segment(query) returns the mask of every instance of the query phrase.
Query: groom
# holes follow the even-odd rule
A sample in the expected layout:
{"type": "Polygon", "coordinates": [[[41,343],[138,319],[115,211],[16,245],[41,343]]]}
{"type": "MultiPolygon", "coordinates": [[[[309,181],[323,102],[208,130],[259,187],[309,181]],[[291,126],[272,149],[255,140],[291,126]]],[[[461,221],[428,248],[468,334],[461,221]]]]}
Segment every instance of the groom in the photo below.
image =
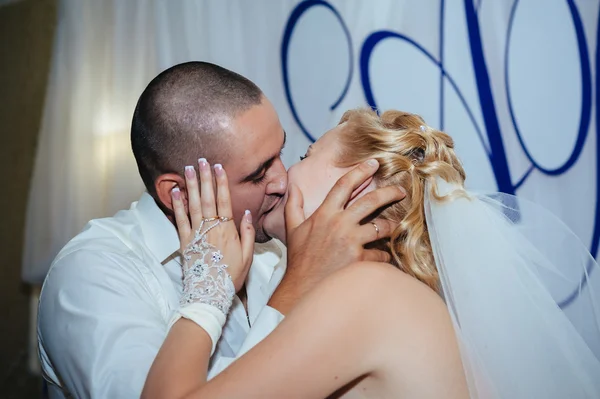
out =
{"type": "MultiPolygon", "coordinates": [[[[297,247],[312,248],[302,259],[294,258],[283,284],[277,289],[286,269],[286,249],[280,242],[271,239],[273,232],[282,230],[265,217],[282,199],[287,187],[287,174],[280,157],[285,141],[285,134],[274,108],[258,87],[240,75],[209,63],[191,62],[172,67],[155,78],[142,93],[134,113],[131,132],[132,149],[147,191],[129,210],[124,210],[109,218],[90,221],[83,231],[63,248],[51,266],[41,293],[39,309],[38,338],[43,372],[48,383],[51,398],[126,398],[139,397],[148,371],[167,333],[167,324],[178,303],[182,288],[181,261],[177,234],[174,226],[170,192],[177,185],[185,195],[185,186],[182,174],[185,166],[196,164],[198,158],[205,158],[212,164],[221,163],[228,172],[235,222],[238,227],[245,209],[252,211],[257,243],[253,264],[244,288],[235,299],[221,338],[211,362],[209,375],[213,376],[262,339],[278,324],[287,310],[330,269],[338,267],[340,257],[336,250],[346,250],[350,228],[332,232],[330,236],[346,240],[346,246],[338,245],[322,248],[308,236],[297,247]]],[[[366,179],[372,170],[363,165],[341,183],[338,192],[349,192],[349,185],[366,179]]],[[[369,205],[374,211],[382,205],[375,199],[369,205]]],[[[365,253],[357,253],[357,260],[366,257],[365,253]]],[[[312,223],[327,223],[325,217],[312,223]]],[[[386,226],[381,225],[382,235],[386,233],[386,226]]],[[[365,243],[355,242],[359,248],[365,243]]],[[[327,229],[326,225],[313,227],[327,229]]]]}

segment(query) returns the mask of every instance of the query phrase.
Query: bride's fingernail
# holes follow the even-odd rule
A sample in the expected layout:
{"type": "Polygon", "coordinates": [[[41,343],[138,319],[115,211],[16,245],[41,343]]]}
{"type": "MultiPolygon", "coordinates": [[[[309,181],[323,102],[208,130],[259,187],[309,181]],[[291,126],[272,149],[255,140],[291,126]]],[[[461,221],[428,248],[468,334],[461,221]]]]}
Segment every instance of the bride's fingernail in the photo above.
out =
{"type": "Polygon", "coordinates": [[[206,167],[207,164],[207,160],[204,158],[199,158],[198,161],[200,167],[206,167]]]}
{"type": "Polygon", "coordinates": [[[216,164],[214,165],[215,173],[216,175],[221,176],[222,176],[223,172],[223,168],[221,164],[216,164]]]}
{"type": "Polygon", "coordinates": [[[250,211],[248,210],[246,210],[245,213],[245,218],[248,223],[252,223],[252,216],[250,211]]]}
{"type": "Polygon", "coordinates": [[[174,199],[179,200],[181,197],[180,189],[178,187],[174,187],[171,192],[174,199]]]}
{"type": "Polygon", "coordinates": [[[195,170],[193,166],[185,166],[185,173],[186,177],[190,178],[190,179],[195,177],[195,170]]]}

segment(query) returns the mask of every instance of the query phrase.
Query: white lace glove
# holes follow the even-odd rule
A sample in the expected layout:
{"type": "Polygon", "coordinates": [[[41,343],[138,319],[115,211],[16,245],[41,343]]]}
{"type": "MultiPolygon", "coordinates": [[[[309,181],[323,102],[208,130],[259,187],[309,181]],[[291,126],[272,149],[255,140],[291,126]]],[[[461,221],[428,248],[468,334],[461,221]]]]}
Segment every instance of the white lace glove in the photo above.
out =
{"type": "Polygon", "coordinates": [[[210,222],[203,221],[195,233],[193,241],[188,245],[183,253],[184,260],[183,273],[183,282],[184,290],[180,302],[181,307],[197,303],[213,306],[218,309],[226,316],[229,311],[235,293],[235,289],[232,279],[227,270],[227,265],[221,263],[223,256],[220,251],[207,241],[207,233],[213,228],[220,224],[222,220],[210,222]]]}
{"type": "Polygon", "coordinates": [[[243,285],[252,260],[254,240],[254,230],[250,213],[247,211],[241,222],[239,234],[233,221],[228,182],[225,172],[220,165],[215,165],[216,196],[213,187],[213,178],[210,167],[205,159],[200,159],[198,167],[200,174],[200,188],[194,167],[186,167],[185,172],[188,205],[186,209],[179,187],[172,188],[172,203],[184,260],[182,268],[183,278],[183,293],[180,299],[180,306],[171,319],[169,329],[182,317],[192,321],[206,331],[212,340],[212,354],[220,337],[235,294],[243,285]]]}
{"type": "Polygon", "coordinates": [[[213,221],[202,221],[200,226],[195,232],[194,238],[187,246],[183,253],[184,262],[183,269],[183,293],[180,299],[180,307],[169,322],[169,330],[174,323],[182,317],[193,321],[205,330],[212,339],[212,355],[219,339],[235,294],[235,288],[231,277],[227,270],[227,265],[222,263],[223,257],[220,251],[207,241],[207,233],[223,221],[218,219],[213,221]]]}

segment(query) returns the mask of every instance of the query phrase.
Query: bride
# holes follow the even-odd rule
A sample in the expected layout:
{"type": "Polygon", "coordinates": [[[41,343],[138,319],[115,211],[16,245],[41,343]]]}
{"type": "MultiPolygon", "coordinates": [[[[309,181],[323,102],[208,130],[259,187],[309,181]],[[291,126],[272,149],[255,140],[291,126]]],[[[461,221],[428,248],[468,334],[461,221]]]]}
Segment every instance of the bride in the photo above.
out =
{"type": "MultiPolygon", "coordinates": [[[[304,218],[318,217],[318,208],[338,179],[360,163],[374,158],[380,165],[370,184],[357,187],[360,196],[380,186],[399,185],[407,189],[407,197],[376,215],[398,224],[391,237],[378,243],[392,254],[390,264],[365,262],[345,266],[314,287],[267,338],[210,381],[206,381],[207,366],[235,292],[242,286],[251,261],[253,237],[250,213],[246,215],[238,233],[232,222],[226,172],[215,165],[216,196],[209,165],[200,165],[200,189],[195,179],[186,181],[190,214],[189,219],[179,190],[173,190],[173,201],[184,259],[184,293],[166,339],[149,373],[142,397],[261,398],[385,397],[397,398],[600,398],[600,313],[598,265],[573,233],[555,217],[527,201],[500,194],[485,196],[464,190],[465,174],[448,135],[427,126],[419,116],[392,110],[379,115],[369,110],[348,111],[339,124],[310,147],[305,157],[288,171],[290,184],[285,212],[288,249],[294,253],[294,237],[308,233],[304,218]],[[575,300],[559,307],[568,290],[576,289],[575,300]]],[[[283,205],[269,216],[283,218],[283,205]]]]}

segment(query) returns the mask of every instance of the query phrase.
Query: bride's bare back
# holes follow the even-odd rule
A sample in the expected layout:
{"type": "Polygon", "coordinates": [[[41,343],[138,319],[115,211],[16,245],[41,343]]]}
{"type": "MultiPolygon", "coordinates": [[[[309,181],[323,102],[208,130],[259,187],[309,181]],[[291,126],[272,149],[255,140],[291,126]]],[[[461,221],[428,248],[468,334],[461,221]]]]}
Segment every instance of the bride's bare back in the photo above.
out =
{"type": "Polygon", "coordinates": [[[360,398],[468,398],[468,392],[454,332],[445,304],[437,294],[423,284],[390,265],[378,263],[359,263],[337,272],[313,289],[272,334],[204,387],[203,394],[218,393],[224,397],[264,398],[278,397],[319,398],[327,397],[360,398]]]}

